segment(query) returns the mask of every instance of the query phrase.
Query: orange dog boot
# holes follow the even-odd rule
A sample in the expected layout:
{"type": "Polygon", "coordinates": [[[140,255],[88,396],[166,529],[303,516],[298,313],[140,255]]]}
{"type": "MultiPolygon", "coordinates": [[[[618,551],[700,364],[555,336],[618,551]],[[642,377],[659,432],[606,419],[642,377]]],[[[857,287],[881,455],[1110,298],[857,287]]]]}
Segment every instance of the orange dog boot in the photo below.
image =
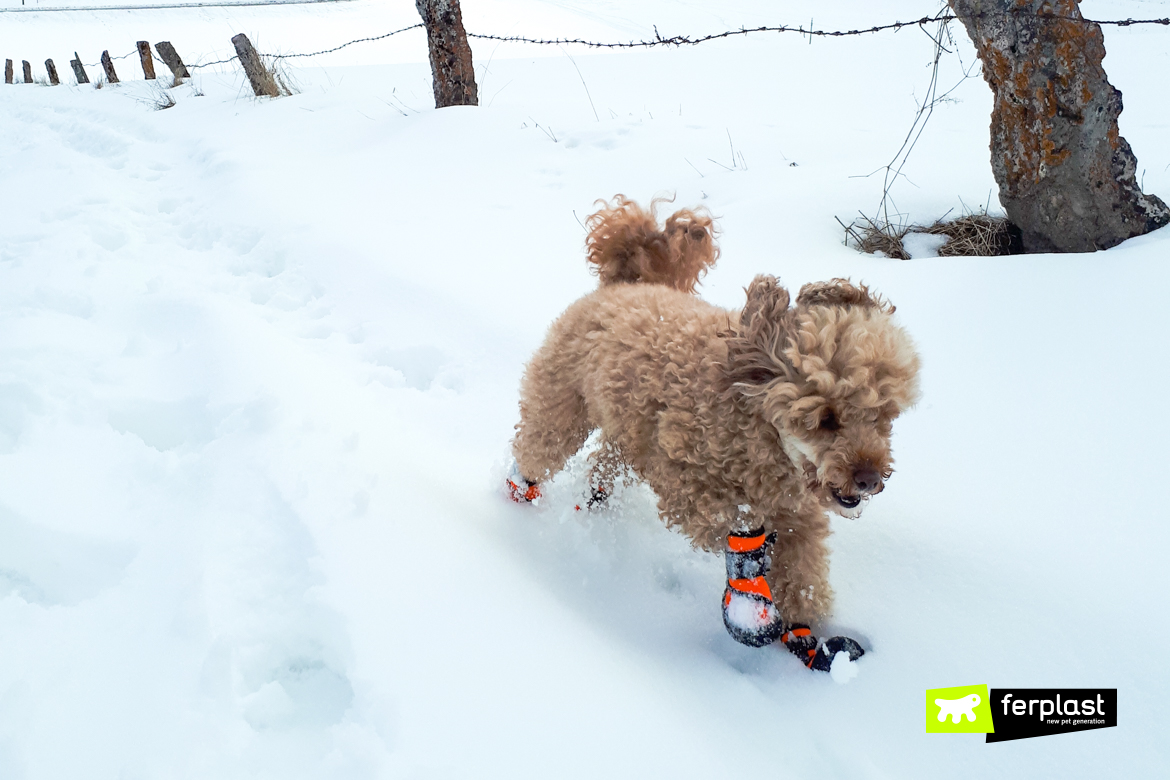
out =
{"type": "Polygon", "coordinates": [[[754,531],[729,533],[726,555],[727,580],[722,609],[724,624],[731,637],[745,645],[759,647],[773,643],[783,632],[783,621],[773,601],[771,592],[765,577],[771,562],[766,550],[774,540],[774,535],[767,535],[762,528],[754,531]]]}
{"type": "Polygon", "coordinates": [[[844,651],[852,663],[865,654],[864,650],[856,641],[848,637],[835,636],[825,640],[819,640],[813,636],[809,627],[802,624],[792,624],[780,637],[780,641],[811,670],[829,672],[836,654],[844,651]]]}
{"type": "Polygon", "coordinates": [[[535,503],[542,495],[539,486],[523,477],[514,463],[506,481],[505,489],[509,498],[516,503],[535,503]]]}

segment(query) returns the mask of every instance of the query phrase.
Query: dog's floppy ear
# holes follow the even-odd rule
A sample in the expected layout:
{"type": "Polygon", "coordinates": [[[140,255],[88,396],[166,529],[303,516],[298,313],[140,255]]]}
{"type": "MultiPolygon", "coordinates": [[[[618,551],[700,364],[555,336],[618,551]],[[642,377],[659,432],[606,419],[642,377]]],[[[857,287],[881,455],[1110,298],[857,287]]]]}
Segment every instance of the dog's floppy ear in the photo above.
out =
{"type": "Polygon", "coordinates": [[[786,368],[780,361],[786,338],[786,328],[789,317],[790,295],[774,276],[758,275],[747,288],[747,300],[739,319],[739,324],[729,342],[729,361],[727,377],[729,387],[736,385],[762,386],[786,374],[786,368]]]}
{"type": "Polygon", "coordinates": [[[849,279],[836,278],[825,282],[816,282],[805,284],[801,289],[797,298],[797,306],[857,306],[865,308],[874,308],[889,314],[894,313],[895,307],[875,294],[871,294],[867,286],[863,284],[853,285],[849,279]]]}
{"type": "Polygon", "coordinates": [[[789,307],[790,301],[789,291],[781,285],[776,277],[769,275],[757,275],[746,290],[747,300],[740,319],[741,330],[745,332],[759,327],[761,319],[778,323],[789,307]]]}

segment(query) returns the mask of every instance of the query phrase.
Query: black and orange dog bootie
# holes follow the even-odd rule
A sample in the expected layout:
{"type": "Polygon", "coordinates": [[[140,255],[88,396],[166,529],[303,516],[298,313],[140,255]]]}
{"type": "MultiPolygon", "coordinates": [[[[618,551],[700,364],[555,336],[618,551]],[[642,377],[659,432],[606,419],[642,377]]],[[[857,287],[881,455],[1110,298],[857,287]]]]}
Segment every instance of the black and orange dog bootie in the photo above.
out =
{"type": "Polygon", "coordinates": [[[855,661],[865,653],[856,641],[848,637],[836,636],[823,640],[818,639],[807,625],[793,624],[785,626],[765,577],[771,563],[769,549],[775,541],[775,534],[765,534],[763,527],[755,530],[729,533],[726,555],[727,585],[723,600],[723,620],[729,634],[738,642],[753,647],[762,647],[778,640],[810,670],[829,672],[836,654],[846,652],[850,661],[855,661]]]}
{"type": "Polygon", "coordinates": [[[730,635],[738,642],[753,647],[762,647],[775,641],[783,631],[783,620],[773,601],[771,592],[765,578],[770,562],[768,548],[775,538],[774,534],[766,535],[760,527],[754,531],[729,533],[726,555],[727,580],[722,609],[724,624],[730,635]]]}
{"type": "Polygon", "coordinates": [[[538,484],[528,480],[520,474],[517,466],[513,463],[506,481],[505,490],[509,498],[516,503],[535,503],[542,495],[538,484]]]}
{"type": "Polygon", "coordinates": [[[809,627],[802,624],[791,624],[779,638],[788,650],[799,658],[810,670],[828,672],[831,668],[833,660],[839,652],[846,652],[850,662],[854,661],[864,655],[864,651],[856,641],[848,637],[836,636],[822,641],[813,636],[809,627]]]}

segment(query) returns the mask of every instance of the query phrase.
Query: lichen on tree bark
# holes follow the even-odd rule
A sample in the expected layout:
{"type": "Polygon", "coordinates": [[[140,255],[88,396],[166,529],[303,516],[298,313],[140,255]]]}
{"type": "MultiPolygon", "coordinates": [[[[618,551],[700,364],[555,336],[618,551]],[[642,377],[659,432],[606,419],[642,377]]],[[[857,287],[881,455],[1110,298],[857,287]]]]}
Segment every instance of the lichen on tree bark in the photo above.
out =
{"type": "Polygon", "coordinates": [[[1157,196],[1143,194],[1136,179],[1137,161],[1128,143],[1119,133],[1117,119],[1122,110],[1122,94],[1109,83],[1101,62],[1106,54],[1101,26],[1082,20],[1077,0],[949,0],[952,9],[964,24],[982,62],[984,77],[994,93],[990,144],[992,169],[1000,190],[1000,200],[1010,221],[1020,229],[1026,252],[1078,252],[1105,249],[1170,223],[1170,210],[1157,196]]]}

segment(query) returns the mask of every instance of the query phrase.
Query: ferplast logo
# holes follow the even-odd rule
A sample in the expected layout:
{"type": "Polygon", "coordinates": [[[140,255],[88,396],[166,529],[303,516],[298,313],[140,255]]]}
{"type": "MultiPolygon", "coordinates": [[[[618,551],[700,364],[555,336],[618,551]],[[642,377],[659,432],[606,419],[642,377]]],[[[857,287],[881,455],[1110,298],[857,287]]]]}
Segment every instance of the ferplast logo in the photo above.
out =
{"type": "Polygon", "coordinates": [[[994,723],[991,711],[988,685],[969,685],[949,688],[931,689],[926,690],[926,733],[994,733],[994,723]]]}
{"type": "Polygon", "coordinates": [[[1117,689],[989,689],[986,684],[926,690],[926,733],[984,733],[986,742],[1000,742],[1105,728],[1117,727],[1117,689]]]}

